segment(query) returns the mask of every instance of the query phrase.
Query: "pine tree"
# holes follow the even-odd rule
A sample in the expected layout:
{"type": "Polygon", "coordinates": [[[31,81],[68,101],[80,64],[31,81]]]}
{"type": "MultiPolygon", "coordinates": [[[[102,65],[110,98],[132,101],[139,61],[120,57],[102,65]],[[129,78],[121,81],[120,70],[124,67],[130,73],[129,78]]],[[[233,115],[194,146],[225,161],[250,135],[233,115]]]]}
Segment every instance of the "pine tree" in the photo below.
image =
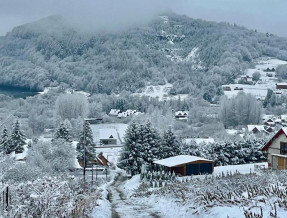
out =
{"type": "Polygon", "coordinates": [[[61,123],[59,127],[56,131],[56,132],[55,136],[53,140],[58,139],[63,139],[67,141],[68,142],[72,142],[70,133],[69,132],[69,131],[64,124],[65,123],[61,123]]]}
{"type": "Polygon", "coordinates": [[[143,160],[147,165],[151,165],[156,158],[157,160],[160,156],[161,150],[161,140],[160,135],[158,131],[152,127],[150,122],[148,122],[145,126],[144,124],[143,135],[143,144],[141,152],[141,155],[143,160]]]}
{"type": "Polygon", "coordinates": [[[180,144],[178,140],[172,131],[170,127],[166,132],[164,132],[162,140],[161,148],[161,152],[160,157],[162,158],[166,158],[178,155],[180,154],[180,144]]]}
{"type": "Polygon", "coordinates": [[[142,137],[141,128],[137,124],[133,122],[129,126],[126,132],[125,139],[125,143],[123,147],[118,165],[118,167],[125,170],[126,171],[131,173],[131,175],[134,175],[140,172],[143,161],[141,157],[141,143],[142,137]]]}
{"type": "Polygon", "coordinates": [[[11,152],[15,151],[15,153],[22,153],[24,150],[25,140],[26,140],[25,136],[21,130],[20,128],[20,124],[18,120],[17,120],[15,124],[11,135],[8,151],[8,153],[13,153],[11,152]]]}
{"type": "Polygon", "coordinates": [[[94,160],[96,157],[95,147],[94,144],[92,131],[90,125],[88,121],[85,121],[83,125],[83,129],[80,134],[80,138],[76,148],[77,152],[77,159],[80,160],[84,160],[84,157],[86,157],[86,163],[88,163],[94,160]],[[86,149],[86,153],[85,151],[86,149]]]}
{"type": "Polygon", "coordinates": [[[7,127],[6,129],[5,125],[1,136],[0,143],[0,153],[2,152],[6,154],[8,154],[8,150],[10,146],[9,144],[10,142],[7,127]]]}

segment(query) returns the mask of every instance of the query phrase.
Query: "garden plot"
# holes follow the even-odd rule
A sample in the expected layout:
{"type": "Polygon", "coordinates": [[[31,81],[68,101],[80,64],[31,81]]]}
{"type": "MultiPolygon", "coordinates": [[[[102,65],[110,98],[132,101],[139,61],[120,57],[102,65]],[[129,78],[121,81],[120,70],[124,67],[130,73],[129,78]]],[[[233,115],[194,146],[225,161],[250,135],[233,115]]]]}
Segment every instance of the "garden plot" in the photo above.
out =
{"type": "MultiPolygon", "coordinates": [[[[157,212],[164,217],[192,217],[196,218],[209,217],[223,218],[228,217],[250,217],[251,212],[257,214],[257,217],[271,217],[272,213],[274,217],[286,217],[287,212],[286,191],[286,183],[287,173],[284,171],[261,170],[256,170],[258,164],[247,164],[243,165],[234,165],[220,167],[216,167],[214,177],[208,176],[195,176],[186,180],[182,181],[177,180],[162,188],[142,188],[138,189],[135,183],[139,181],[136,175],[126,183],[125,187],[130,185],[135,188],[134,195],[130,194],[133,203],[150,203],[157,212]]],[[[260,165],[267,167],[266,162],[260,165]]],[[[132,190],[128,189],[128,193],[132,190]]]]}

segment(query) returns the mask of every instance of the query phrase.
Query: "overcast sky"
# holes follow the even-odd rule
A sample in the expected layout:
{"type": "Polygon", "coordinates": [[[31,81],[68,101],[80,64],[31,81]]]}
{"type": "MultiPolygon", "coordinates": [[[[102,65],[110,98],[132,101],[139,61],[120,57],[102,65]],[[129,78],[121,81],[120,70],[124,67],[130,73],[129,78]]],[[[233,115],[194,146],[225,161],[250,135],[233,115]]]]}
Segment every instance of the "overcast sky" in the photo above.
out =
{"type": "Polygon", "coordinates": [[[25,23],[34,21],[47,16],[57,14],[64,14],[70,17],[73,22],[79,22],[82,26],[85,22],[87,28],[92,25],[107,26],[111,27],[136,22],[147,21],[153,14],[169,9],[179,14],[185,14],[191,17],[215,21],[224,21],[241,25],[263,32],[268,32],[287,37],[287,0],[0,0],[0,35],[4,35],[14,27],[25,23]]]}

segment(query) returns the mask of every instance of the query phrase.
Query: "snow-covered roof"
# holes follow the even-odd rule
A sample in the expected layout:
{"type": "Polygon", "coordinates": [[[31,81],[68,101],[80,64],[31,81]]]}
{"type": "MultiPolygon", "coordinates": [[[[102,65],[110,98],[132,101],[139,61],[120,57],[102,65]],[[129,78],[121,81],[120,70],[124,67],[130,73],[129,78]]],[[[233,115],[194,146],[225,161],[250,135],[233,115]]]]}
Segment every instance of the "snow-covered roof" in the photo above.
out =
{"type": "Polygon", "coordinates": [[[278,83],[275,85],[280,85],[287,86],[287,83],[278,83]]]}
{"type": "Polygon", "coordinates": [[[184,115],[187,116],[189,112],[187,111],[176,111],[175,113],[176,117],[178,115],[182,115],[180,116],[184,115]]]}
{"type": "Polygon", "coordinates": [[[203,161],[208,161],[213,162],[210,160],[208,160],[200,157],[187,155],[177,155],[179,156],[170,157],[165,159],[154,161],[155,165],[156,164],[162,165],[168,167],[172,167],[188,163],[202,160],[203,161]]]}
{"type": "Polygon", "coordinates": [[[119,114],[120,112],[120,110],[118,109],[111,109],[109,113],[110,115],[114,115],[115,116],[119,114]]]}
{"type": "Polygon", "coordinates": [[[116,129],[111,128],[107,128],[105,129],[99,129],[99,137],[100,141],[102,139],[110,139],[112,138],[117,139],[117,133],[116,129]]]}
{"type": "Polygon", "coordinates": [[[248,128],[248,132],[249,132],[253,131],[256,127],[259,131],[263,131],[264,129],[264,125],[248,125],[247,128],[248,128]]]}

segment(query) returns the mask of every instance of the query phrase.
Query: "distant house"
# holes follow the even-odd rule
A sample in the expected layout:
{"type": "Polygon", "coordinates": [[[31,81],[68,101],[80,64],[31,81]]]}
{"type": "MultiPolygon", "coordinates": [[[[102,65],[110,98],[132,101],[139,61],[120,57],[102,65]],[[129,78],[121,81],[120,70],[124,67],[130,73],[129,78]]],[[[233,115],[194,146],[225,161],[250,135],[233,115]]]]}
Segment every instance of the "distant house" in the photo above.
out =
{"type": "Polygon", "coordinates": [[[129,115],[125,112],[122,112],[118,114],[117,117],[118,118],[120,119],[123,118],[127,117],[129,115]]]}
{"type": "Polygon", "coordinates": [[[110,116],[118,116],[118,115],[121,111],[118,109],[111,109],[109,113],[110,116]]]}
{"type": "Polygon", "coordinates": [[[281,115],[281,121],[283,122],[287,122],[287,115],[286,114],[282,114],[284,115],[281,115]]]}
{"type": "Polygon", "coordinates": [[[175,118],[178,119],[184,120],[182,119],[187,119],[188,117],[189,112],[187,111],[176,111],[175,114],[175,118]]]}
{"type": "Polygon", "coordinates": [[[261,132],[265,132],[266,133],[264,126],[265,125],[248,125],[247,128],[248,128],[248,132],[251,133],[256,134],[261,132]]]}
{"type": "Polygon", "coordinates": [[[243,88],[241,87],[235,87],[234,90],[243,90],[243,88]]]}
{"type": "Polygon", "coordinates": [[[103,153],[100,153],[96,158],[94,162],[96,164],[102,166],[108,166],[110,164],[106,157],[104,157],[103,153]]]}
{"type": "Polygon", "coordinates": [[[252,82],[253,81],[253,77],[248,75],[243,75],[240,77],[241,81],[248,82],[252,82]]]}
{"type": "Polygon", "coordinates": [[[182,176],[196,175],[203,174],[212,174],[214,170],[214,161],[205,159],[200,157],[193,156],[187,155],[179,155],[177,156],[171,157],[159,160],[154,161],[154,165],[155,164],[166,167],[170,172],[176,172],[174,173],[179,174],[182,176]]]}
{"type": "Polygon", "coordinates": [[[276,89],[287,89],[287,83],[276,83],[276,89]]]}
{"type": "Polygon", "coordinates": [[[117,143],[117,133],[116,129],[108,128],[106,129],[99,129],[99,137],[100,145],[116,145],[117,143]]]}
{"type": "Polygon", "coordinates": [[[222,86],[223,91],[231,91],[231,87],[229,86],[222,86]]]}
{"type": "Polygon", "coordinates": [[[273,119],[269,119],[265,121],[264,124],[264,125],[272,127],[275,127],[276,124],[275,121],[271,120],[273,119]]]}
{"type": "Polygon", "coordinates": [[[266,152],[267,152],[268,166],[269,168],[282,170],[283,169],[287,169],[287,128],[284,127],[279,130],[263,148],[262,150],[266,152]]]}

